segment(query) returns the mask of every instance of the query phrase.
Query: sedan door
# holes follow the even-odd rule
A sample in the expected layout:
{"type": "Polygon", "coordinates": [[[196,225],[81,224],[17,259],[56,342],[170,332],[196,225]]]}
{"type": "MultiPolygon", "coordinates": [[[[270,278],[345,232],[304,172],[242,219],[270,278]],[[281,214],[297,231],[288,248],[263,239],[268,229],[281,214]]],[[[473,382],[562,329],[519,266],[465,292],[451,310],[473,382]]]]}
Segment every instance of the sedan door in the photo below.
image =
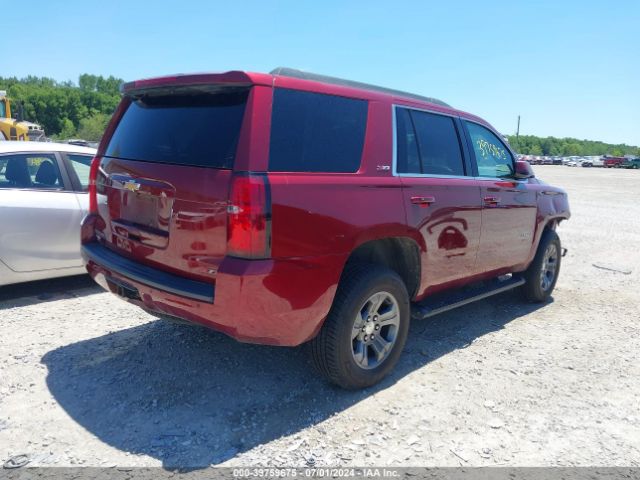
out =
{"type": "Polygon", "coordinates": [[[14,272],[30,272],[80,267],[82,264],[80,256],[79,231],[82,214],[76,195],[72,190],[67,175],[62,173],[60,157],[54,153],[13,153],[0,156],[0,260],[14,272]]]}
{"type": "Polygon", "coordinates": [[[480,238],[481,220],[480,188],[474,178],[469,175],[469,166],[465,161],[463,138],[457,118],[445,115],[406,108],[396,107],[396,141],[397,147],[395,169],[402,182],[406,213],[409,226],[419,231],[424,243],[421,268],[422,274],[420,295],[442,288],[453,282],[468,278],[475,272],[477,252],[480,238]]]}
{"type": "Polygon", "coordinates": [[[88,213],[89,202],[88,191],[90,168],[93,157],[92,155],[80,153],[64,153],[63,158],[65,166],[70,178],[71,184],[76,194],[77,199],[84,216],[88,213]]]}
{"type": "Polygon", "coordinates": [[[528,182],[514,179],[515,167],[514,159],[509,149],[490,129],[473,122],[465,121],[469,140],[477,169],[477,173],[480,184],[483,204],[482,215],[482,227],[478,260],[478,268],[484,272],[500,270],[506,272],[512,271],[527,261],[533,244],[536,223],[537,205],[536,192],[529,189],[528,182]]]}

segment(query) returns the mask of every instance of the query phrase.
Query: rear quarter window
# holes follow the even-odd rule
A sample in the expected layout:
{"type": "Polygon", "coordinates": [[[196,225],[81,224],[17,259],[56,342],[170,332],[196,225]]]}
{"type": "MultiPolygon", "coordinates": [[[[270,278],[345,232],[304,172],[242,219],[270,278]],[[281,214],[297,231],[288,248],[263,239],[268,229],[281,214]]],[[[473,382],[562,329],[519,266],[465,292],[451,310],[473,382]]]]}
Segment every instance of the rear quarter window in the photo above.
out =
{"type": "Polygon", "coordinates": [[[91,162],[93,157],[88,155],[72,154],[67,154],[66,156],[71,166],[73,171],[78,178],[78,182],[83,191],[87,191],[88,189],[91,162]]]}
{"type": "Polygon", "coordinates": [[[368,101],[329,95],[277,88],[274,92],[271,127],[269,166],[269,171],[282,172],[331,172],[352,173],[357,171],[360,165],[365,135],[368,107],[368,101]]]}

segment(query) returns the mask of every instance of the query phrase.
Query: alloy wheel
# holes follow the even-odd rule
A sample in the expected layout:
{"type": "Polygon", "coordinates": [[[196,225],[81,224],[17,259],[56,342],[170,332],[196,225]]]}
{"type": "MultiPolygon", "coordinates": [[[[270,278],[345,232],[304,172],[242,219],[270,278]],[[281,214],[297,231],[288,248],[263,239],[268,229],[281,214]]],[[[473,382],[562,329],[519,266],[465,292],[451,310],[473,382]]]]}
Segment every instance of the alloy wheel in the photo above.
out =
{"type": "Polygon", "coordinates": [[[542,267],[540,275],[540,284],[543,291],[547,291],[553,284],[557,271],[559,256],[557,247],[553,242],[547,246],[544,254],[542,267]]]}
{"type": "Polygon", "coordinates": [[[375,368],[385,361],[394,347],[397,337],[400,319],[400,312],[398,303],[394,296],[387,292],[378,292],[369,297],[359,311],[354,320],[352,334],[352,354],[356,363],[360,368],[367,369],[375,368]]]}

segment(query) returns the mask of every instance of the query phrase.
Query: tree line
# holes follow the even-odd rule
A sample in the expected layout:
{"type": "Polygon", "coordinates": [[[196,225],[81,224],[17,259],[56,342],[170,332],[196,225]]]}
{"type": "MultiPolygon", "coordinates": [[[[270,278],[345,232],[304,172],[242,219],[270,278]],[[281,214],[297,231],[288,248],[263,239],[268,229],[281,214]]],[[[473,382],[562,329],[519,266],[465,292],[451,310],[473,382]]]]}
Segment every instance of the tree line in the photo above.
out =
{"type": "Polygon", "coordinates": [[[30,76],[20,79],[13,77],[6,78],[0,77],[0,90],[6,90],[11,103],[14,116],[22,109],[24,119],[41,125],[48,136],[57,139],[66,139],[77,137],[94,142],[100,139],[120,99],[119,88],[123,80],[112,76],[106,77],[84,74],[79,77],[77,85],[72,82],[59,82],[51,78],[30,76]]]}
{"type": "Polygon", "coordinates": [[[520,135],[517,139],[515,135],[508,135],[507,137],[510,144],[516,152],[527,155],[548,156],[582,156],[609,155],[616,156],[633,155],[640,156],[640,148],[636,146],[632,146],[624,144],[610,144],[598,141],[582,140],[571,138],[541,137],[530,135],[520,135]]]}
{"type": "MultiPolygon", "coordinates": [[[[42,125],[47,135],[57,139],[66,139],[76,137],[95,142],[100,139],[112,114],[120,99],[119,88],[123,80],[112,76],[106,77],[82,73],[79,77],[77,85],[72,82],[59,82],[51,78],[30,76],[20,79],[13,77],[6,78],[0,77],[0,90],[6,90],[16,112],[21,104],[23,108],[24,119],[42,125]]],[[[531,135],[522,135],[516,139],[515,135],[506,136],[510,143],[518,153],[531,155],[568,156],[599,155],[640,155],[640,147],[623,144],[609,144],[598,141],[582,140],[571,138],[539,137],[531,135]]]]}

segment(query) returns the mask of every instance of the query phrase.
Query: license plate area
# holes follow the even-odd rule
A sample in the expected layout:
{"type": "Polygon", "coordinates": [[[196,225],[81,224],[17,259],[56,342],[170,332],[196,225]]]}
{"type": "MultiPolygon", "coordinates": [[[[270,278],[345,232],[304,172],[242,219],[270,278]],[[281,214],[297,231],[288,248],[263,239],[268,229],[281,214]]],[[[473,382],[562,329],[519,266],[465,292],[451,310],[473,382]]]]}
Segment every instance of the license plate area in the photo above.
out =
{"type": "Polygon", "coordinates": [[[123,197],[120,215],[120,219],[129,222],[156,229],[160,229],[159,212],[159,199],[148,194],[134,193],[123,191],[122,193],[123,197]]]}

